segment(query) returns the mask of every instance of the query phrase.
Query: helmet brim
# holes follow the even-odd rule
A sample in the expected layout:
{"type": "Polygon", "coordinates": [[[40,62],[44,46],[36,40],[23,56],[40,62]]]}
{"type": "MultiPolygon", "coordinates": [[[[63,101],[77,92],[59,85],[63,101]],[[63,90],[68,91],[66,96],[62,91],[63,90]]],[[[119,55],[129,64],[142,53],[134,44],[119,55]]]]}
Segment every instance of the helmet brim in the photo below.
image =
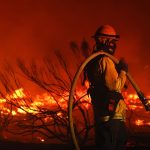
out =
{"type": "Polygon", "coordinates": [[[120,37],[120,35],[114,35],[102,34],[97,34],[90,37],[94,38],[105,37],[110,38],[119,39],[120,37]]]}

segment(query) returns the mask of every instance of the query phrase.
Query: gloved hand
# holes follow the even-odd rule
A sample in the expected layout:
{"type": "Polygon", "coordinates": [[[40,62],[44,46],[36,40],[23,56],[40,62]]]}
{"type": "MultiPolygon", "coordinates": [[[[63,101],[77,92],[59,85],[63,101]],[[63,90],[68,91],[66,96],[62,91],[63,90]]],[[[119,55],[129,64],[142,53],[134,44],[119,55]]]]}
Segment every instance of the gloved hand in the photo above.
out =
{"type": "Polygon", "coordinates": [[[120,72],[122,70],[126,71],[127,73],[128,71],[128,65],[125,61],[124,58],[121,58],[119,62],[116,67],[117,67],[117,71],[120,72]]]}

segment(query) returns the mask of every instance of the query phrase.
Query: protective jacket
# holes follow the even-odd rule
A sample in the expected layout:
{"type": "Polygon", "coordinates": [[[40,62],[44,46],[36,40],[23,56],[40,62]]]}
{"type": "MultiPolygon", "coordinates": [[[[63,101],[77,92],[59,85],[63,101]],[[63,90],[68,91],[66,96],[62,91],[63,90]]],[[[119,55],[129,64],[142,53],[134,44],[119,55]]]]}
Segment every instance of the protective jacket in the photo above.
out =
{"type": "Polygon", "coordinates": [[[90,83],[90,87],[88,91],[92,99],[92,102],[94,106],[95,116],[96,114],[96,120],[108,121],[111,118],[124,120],[125,119],[126,105],[121,94],[121,91],[124,86],[126,79],[126,72],[122,70],[121,71],[117,71],[117,69],[113,61],[108,57],[104,55],[96,57],[93,61],[89,62],[85,70],[88,79],[90,83]]]}

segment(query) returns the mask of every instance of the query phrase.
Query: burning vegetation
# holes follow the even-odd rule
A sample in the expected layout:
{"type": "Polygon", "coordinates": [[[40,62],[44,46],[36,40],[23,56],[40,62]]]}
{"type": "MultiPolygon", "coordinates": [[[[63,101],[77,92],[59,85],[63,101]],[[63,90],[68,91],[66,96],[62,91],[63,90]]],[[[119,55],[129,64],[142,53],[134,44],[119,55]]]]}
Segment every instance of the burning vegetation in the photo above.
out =
{"type": "MultiPolygon", "coordinates": [[[[48,93],[44,93],[40,95],[36,95],[34,98],[30,97],[28,93],[25,92],[23,88],[15,90],[12,94],[6,96],[0,99],[0,106],[1,112],[0,116],[2,121],[1,122],[1,139],[14,140],[18,140],[24,142],[44,142],[48,143],[53,142],[59,142],[66,143],[70,142],[70,139],[68,123],[68,109],[67,111],[68,103],[68,97],[69,93],[63,92],[61,97],[57,99],[48,93]]],[[[76,124],[75,126],[78,133],[81,138],[87,138],[86,143],[88,140],[92,140],[93,128],[92,107],[91,103],[90,98],[83,90],[78,90],[76,97],[76,101],[74,105],[74,116],[76,124]],[[88,135],[88,138],[84,137],[88,135]]],[[[127,121],[129,129],[132,128],[134,129],[134,134],[139,131],[138,126],[146,127],[150,127],[150,123],[148,117],[150,112],[145,112],[144,108],[136,94],[131,94],[123,93],[127,96],[124,97],[128,107],[128,111],[127,121]]]]}
{"type": "MultiPolygon", "coordinates": [[[[62,54],[58,51],[55,52],[60,67],[56,68],[49,58],[45,57],[43,60],[43,66],[42,63],[38,64],[34,61],[28,64],[21,60],[17,60],[17,64],[25,78],[31,81],[40,87],[40,88],[45,91],[41,94],[37,94],[34,96],[31,95],[31,91],[29,89],[25,89],[21,83],[14,70],[8,65],[5,67],[5,71],[0,72],[0,78],[1,84],[3,88],[0,93],[0,120],[1,118],[0,127],[0,138],[3,140],[8,140],[25,142],[40,143],[61,143],[66,144],[71,143],[70,132],[68,118],[68,99],[69,95],[70,85],[72,81],[75,70],[84,59],[84,57],[88,57],[89,47],[87,41],[83,41],[80,47],[74,42],[71,42],[70,45],[73,53],[74,61],[78,54],[78,59],[70,68],[74,67],[74,71],[71,70],[65,59],[62,54]],[[77,53],[77,51],[81,53],[77,53]]],[[[75,121],[74,125],[77,137],[81,144],[89,144],[94,141],[93,118],[93,114],[90,96],[86,92],[88,85],[88,81],[85,87],[81,87],[81,79],[80,79],[74,95],[73,112],[73,117],[75,121]]],[[[148,117],[150,112],[146,112],[141,102],[136,94],[130,94],[125,91],[123,93],[126,103],[128,107],[126,120],[130,135],[141,133],[150,133],[150,121],[148,117]],[[142,128],[142,130],[139,130],[139,127],[142,128]]]]}

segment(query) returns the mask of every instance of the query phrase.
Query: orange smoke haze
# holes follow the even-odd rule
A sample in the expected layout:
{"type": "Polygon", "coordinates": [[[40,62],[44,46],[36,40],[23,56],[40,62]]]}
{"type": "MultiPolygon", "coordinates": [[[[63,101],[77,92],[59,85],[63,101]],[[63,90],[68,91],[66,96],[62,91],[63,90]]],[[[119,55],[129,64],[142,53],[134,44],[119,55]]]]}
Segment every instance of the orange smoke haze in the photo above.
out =
{"type": "Polygon", "coordinates": [[[143,91],[149,94],[150,76],[149,78],[150,70],[150,56],[149,45],[150,23],[149,19],[150,7],[150,1],[148,0],[138,1],[140,0],[121,0],[105,0],[107,1],[99,0],[92,1],[90,0],[84,0],[80,1],[72,0],[66,0],[62,1],[58,0],[20,0],[7,0],[3,1],[0,1],[0,54],[1,63],[6,57],[10,61],[14,61],[17,56],[27,59],[30,55],[36,59],[41,55],[45,53],[50,53],[53,57],[53,49],[61,49],[65,56],[67,54],[69,49],[68,46],[70,41],[73,40],[79,43],[81,42],[83,38],[88,40],[92,48],[93,42],[91,36],[100,25],[105,24],[109,24],[115,27],[117,31],[121,36],[121,38],[118,44],[117,56],[119,57],[124,56],[129,65],[129,69],[135,80],[143,91]]]}

